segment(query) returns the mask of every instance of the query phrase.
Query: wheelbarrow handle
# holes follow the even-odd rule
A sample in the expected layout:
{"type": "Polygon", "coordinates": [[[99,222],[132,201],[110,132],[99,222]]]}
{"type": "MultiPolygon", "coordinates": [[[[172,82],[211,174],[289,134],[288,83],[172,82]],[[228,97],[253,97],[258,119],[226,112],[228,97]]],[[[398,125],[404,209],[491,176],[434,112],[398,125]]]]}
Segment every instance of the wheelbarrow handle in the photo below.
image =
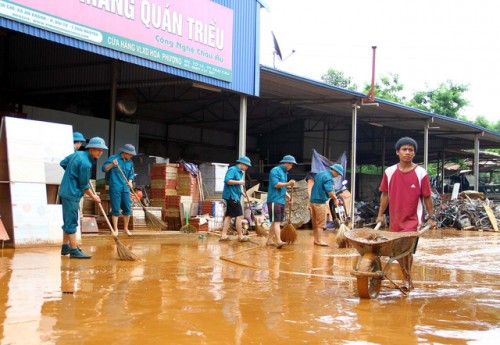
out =
{"type": "Polygon", "coordinates": [[[378,222],[375,227],[374,230],[379,230],[382,225],[382,222],[378,222]]]}
{"type": "Polygon", "coordinates": [[[424,234],[426,232],[431,228],[431,225],[426,225],[425,227],[418,231],[418,235],[420,236],[424,234]]]}

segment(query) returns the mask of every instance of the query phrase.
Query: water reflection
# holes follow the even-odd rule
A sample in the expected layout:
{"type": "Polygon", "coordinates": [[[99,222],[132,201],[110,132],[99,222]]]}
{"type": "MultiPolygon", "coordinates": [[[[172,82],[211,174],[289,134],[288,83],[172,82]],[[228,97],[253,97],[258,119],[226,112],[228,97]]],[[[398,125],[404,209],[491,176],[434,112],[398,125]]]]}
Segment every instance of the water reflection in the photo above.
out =
{"type": "MultiPolygon", "coordinates": [[[[117,261],[115,243],[107,237],[84,237],[84,245],[94,253],[92,260],[72,260],[60,257],[58,248],[4,250],[0,259],[0,343],[5,344],[126,344],[203,343],[212,344],[289,343],[339,343],[354,342],[377,343],[397,343],[411,344],[436,342],[458,344],[498,338],[500,317],[499,256],[498,235],[494,233],[434,232],[420,241],[413,272],[416,288],[407,298],[385,281],[378,300],[359,300],[356,296],[356,282],[349,274],[358,257],[356,250],[314,247],[308,231],[300,231],[298,243],[279,250],[262,245],[232,242],[221,245],[214,236],[200,239],[195,235],[144,237],[123,240],[144,261],[136,262],[117,261]],[[230,257],[233,262],[221,261],[219,256],[230,257]]],[[[333,235],[327,234],[330,243],[334,243],[333,235]]]]}

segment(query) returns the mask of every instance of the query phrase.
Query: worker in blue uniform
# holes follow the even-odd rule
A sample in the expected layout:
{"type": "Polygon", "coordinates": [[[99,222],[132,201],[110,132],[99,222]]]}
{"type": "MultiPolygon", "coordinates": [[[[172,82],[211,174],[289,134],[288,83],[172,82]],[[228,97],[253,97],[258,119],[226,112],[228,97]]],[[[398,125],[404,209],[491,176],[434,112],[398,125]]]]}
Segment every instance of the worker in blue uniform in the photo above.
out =
{"type": "Polygon", "coordinates": [[[236,161],[236,165],[230,167],[225,174],[222,197],[225,201],[226,205],[226,209],[223,223],[223,227],[220,241],[229,241],[229,237],[226,235],[231,224],[231,219],[235,217],[235,224],[238,236],[238,242],[248,242],[249,238],[243,235],[242,228],[243,212],[241,202],[241,198],[243,194],[242,188],[245,184],[244,177],[244,173],[251,165],[251,160],[246,156],[242,156],[236,161]]]}
{"type": "Polygon", "coordinates": [[[107,148],[104,139],[97,137],[91,139],[86,147],[86,151],[78,151],[68,156],[60,162],[61,167],[65,170],[59,190],[59,195],[61,200],[63,213],[63,243],[61,251],[61,255],[68,255],[72,258],[81,259],[88,259],[92,257],[86,254],[77,246],[76,233],[79,219],[78,215],[80,200],[85,193],[97,203],[101,202],[100,198],[90,190],[89,181],[91,177],[91,167],[107,148]]]}
{"type": "MultiPolygon", "coordinates": [[[[281,240],[280,233],[280,223],[284,220],[286,192],[286,187],[292,187],[296,184],[294,180],[288,181],[288,173],[297,163],[295,159],[292,155],[285,155],[278,166],[271,169],[269,176],[269,181],[267,201],[268,211],[271,222],[272,222],[267,241],[267,245],[275,246],[279,249],[286,243],[281,240]]],[[[288,201],[292,203],[293,199],[288,201]]]]}
{"type": "Polygon", "coordinates": [[[86,140],[81,132],[74,132],[73,134],[74,150],[75,152],[79,150],[86,142],[86,140]]]}
{"type": "Polygon", "coordinates": [[[111,156],[108,159],[102,166],[102,171],[108,173],[109,181],[109,192],[111,204],[112,223],[116,233],[118,233],[118,219],[120,215],[120,210],[122,210],[123,219],[124,221],[124,232],[131,237],[132,234],[128,228],[131,212],[131,207],[132,203],[130,193],[133,187],[133,182],[135,178],[134,165],[131,158],[137,154],[134,146],[130,144],[126,144],[121,148],[119,149],[119,153],[111,156]],[[117,167],[119,166],[125,176],[124,178],[117,167]]]}
{"type": "Polygon", "coordinates": [[[328,244],[322,240],[323,231],[326,227],[327,210],[327,206],[326,202],[331,198],[337,207],[339,203],[334,190],[334,177],[343,176],[343,167],[339,164],[333,164],[329,170],[325,170],[317,173],[314,179],[314,184],[311,191],[310,201],[311,219],[313,229],[314,241],[314,245],[321,246],[328,246],[328,244]]]}

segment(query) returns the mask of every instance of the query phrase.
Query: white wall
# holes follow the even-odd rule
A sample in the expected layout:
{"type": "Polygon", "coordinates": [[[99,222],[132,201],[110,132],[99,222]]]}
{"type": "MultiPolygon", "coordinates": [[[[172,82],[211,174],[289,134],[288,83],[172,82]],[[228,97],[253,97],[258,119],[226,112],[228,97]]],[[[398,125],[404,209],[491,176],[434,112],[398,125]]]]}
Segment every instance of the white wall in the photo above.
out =
{"type": "MultiPolygon", "coordinates": [[[[73,131],[81,132],[85,138],[89,139],[96,136],[103,138],[109,146],[109,120],[105,119],[79,115],[67,112],[50,109],[41,108],[23,105],[23,112],[27,114],[29,119],[58,123],[73,125],[73,131]]],[[[136,124],[117,122],[116,125],[115,148],[115,152],[126,143],[132,144],[136,147],[136,151],[139,152],[139,126],[136,124]]],[[[102,165],[108,157],[108,153],[104,153],[97,163],[97,179],[104,178],[104,174],[101,169],[102,165]]]]}

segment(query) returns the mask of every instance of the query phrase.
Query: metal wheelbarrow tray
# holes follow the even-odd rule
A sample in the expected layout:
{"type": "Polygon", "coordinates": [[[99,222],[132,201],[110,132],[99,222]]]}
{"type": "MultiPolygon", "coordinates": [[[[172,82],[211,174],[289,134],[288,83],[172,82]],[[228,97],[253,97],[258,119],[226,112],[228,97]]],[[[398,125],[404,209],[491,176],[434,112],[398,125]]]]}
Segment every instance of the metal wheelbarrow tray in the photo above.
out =
{"type": "MultiPolygon", "coordinates": [[[[392,262],[408,255],[413,252],[419,236],[428,230],[428,226],[420,231],[412,232],[392,232],[375,230],[366,228],[351,230],[345,234],[351,246],[355,248],[360,255],[355,270],[350,273],[357,278],[357,287],[359,298],[377,298],[381,287],[381,283],[384,278],[390,280],[395,286],[399,288],[386,274],[392,262]],[[385,255],[390,258],[383,269],[380,258],[385,255]]],[[[401,292],[405,294],[407,293],[400,288],[401,292]]]]}

